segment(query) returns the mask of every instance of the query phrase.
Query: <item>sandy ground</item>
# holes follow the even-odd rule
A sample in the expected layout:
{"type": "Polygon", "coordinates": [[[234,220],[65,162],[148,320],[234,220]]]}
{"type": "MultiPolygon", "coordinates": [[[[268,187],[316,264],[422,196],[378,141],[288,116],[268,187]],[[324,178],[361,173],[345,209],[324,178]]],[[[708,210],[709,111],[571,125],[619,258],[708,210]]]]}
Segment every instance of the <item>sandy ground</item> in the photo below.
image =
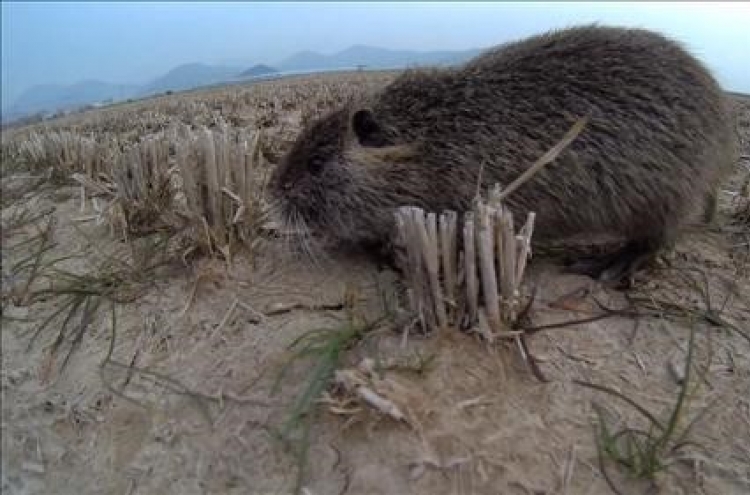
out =
{"type": "MultiPolygon", "coordinates": [[[[385,366],[378,383],[409,417],[400,423],[357,402],[333,395],[320,405],[311,432],[304,488],[309,494],[597,494],[610,493],[597,460],[594,403],[606,410],[611,426],[647,426],[636,410],[611,395],[581,387],[574,379],[612,386],[665,420],[680,391],[679,372],[685,361],[691,324],[696,331],[694,388],[684,411],[682,426],[697,418],[688,437],[693,443],[671,458],[671,467],[657,477],[656,485],[630,479],[610,465],[609,474],[622,493],[750,494],[750,284],[720,218],[718,226],[687,234],[664,263],[641,278],[630,296],[673,302],[696,316],[618,316],[541,331],[527,339],[546,382],[532,374],[514,344],[489,345],[457,330],[428,336],[404,335],[388,324],[378,327],[345,353],[343,367],[356,368],[366,357],[383,364],[433,357],[425,369],[385,366]],[[716,324],[720,318],[745,334],[716,324]]],[[[64,372],[49,367],[49,350],[56,332],[47,330],[29,350],[29,332],[53,309],[54,301],[5,310],[2,332],[2,492],[9,494],[246,494],[291,493],[297,477],[296,459],[274,435],[311,372],[311,361],[296,362],[273,395],[274,379],[288,356],[288,345],[309,330],[344,325],[348,318],[341,305],[373,318],[383,313],[383,297],[394,293],[394,276],[358,259],[321,260],[317,267],[297,258],[273,242],[264,247],[256,264],[240,257],[229,267],[222,261],[203,259],[188,268],[161,273],[142,300],[118,307],[113,360],[126,365],[99,367],[111,344],[110,314],[101,310],[64,372]]],[[[586,278],[563,274],[551,263],[535,258],[527,283],[539,291],[529,319],[534,326],[589,317],[602,311],[597,302],[613,308],[629,307],[625,294],[601,287],[586,278]]],[[[24,196],[38,208],[54,205],[56,253],[82,252],[81,230],[96,239],[106,238],[106,228],[72,220],[81,215],[74,190],[45,191],[24,196]]],[[[28,226],[2,242],[14,243],[30,234],[28,226]]],[[[750,105],[744,105],[743,132],[749,133],[750,105]]],[[[731,195],[723,197],[722,214],[731,211],[731,195]]],[[[737,187],[745,162],[726,190],[737,187]]],[[[87,261],[72,262],[84,271],[87,261]]]]}

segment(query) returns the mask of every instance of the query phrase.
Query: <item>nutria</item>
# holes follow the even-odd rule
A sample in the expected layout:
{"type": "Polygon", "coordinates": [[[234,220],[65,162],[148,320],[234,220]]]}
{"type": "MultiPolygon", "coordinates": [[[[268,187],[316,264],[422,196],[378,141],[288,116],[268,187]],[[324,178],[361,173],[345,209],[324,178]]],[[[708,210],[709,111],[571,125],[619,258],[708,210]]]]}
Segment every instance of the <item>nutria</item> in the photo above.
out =
{"type": "Polygon", "coordinates": [[[675,239],[678,229],[702,209],[732,161],[734,147],[727,102],[721,88],[704,65],[673,40],[646,30],[591,25],[550,32],[490,49],[460,67],[406,71],[374,95],[341,106],[304,130],[274,173],[271,190],[285,220],[303,225],[311,232],[343,245],[376,246],[392,240],[395,207],[411,204],[432,211],[467,210],[476,194],[480,176],[484,191],[494,183],[509,184],[558,141],[580,117],[587,117],[588,123],[576,140],[555,160],[507,198],[506,203],[517,218],[525,218],[526,211],[536,211],[535,242],[556,241],[580,234],[617,236],[624,245],[606,256],[580,260],[571,270],[604,279],[620,278],[634,271],[675,239]]]}

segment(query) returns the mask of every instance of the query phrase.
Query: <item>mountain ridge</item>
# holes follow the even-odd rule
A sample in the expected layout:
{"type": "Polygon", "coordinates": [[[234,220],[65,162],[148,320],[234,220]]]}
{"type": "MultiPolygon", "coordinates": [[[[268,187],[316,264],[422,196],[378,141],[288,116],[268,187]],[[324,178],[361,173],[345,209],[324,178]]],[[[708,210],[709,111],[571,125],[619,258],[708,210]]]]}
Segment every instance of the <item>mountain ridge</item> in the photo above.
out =
{"type": "Polygon", "coordinates": [[[53,112],[112,101],[122,101],[132,98],[140,98],[171,91],[180,91],[218,84],[244,81],[256,77],[320,71],[362,68],[373,69],[396,69],[414,65],[449,65],[464,61],[480,53],[482,49],[425,51],[389,49],[361,44],[355,44],[337,52],[326,54],[308,50],[297,52],[272,65],[257,64],[245,70],[240,66],[194,62],[181,64],[144,84],[128,84],[89,79],[67,85],[59,84],[45,84],[33,86],[25,91],[7,107],[3,109],[3,122],[42,112],[53,112]]]}
{"type": "Polygon", "coordinates": [[[272,67],[265,64],[256,64],[242,72],[237,77],[244,78],[249,78],[275,74],[279,72],[278,70],[272,67]]]}

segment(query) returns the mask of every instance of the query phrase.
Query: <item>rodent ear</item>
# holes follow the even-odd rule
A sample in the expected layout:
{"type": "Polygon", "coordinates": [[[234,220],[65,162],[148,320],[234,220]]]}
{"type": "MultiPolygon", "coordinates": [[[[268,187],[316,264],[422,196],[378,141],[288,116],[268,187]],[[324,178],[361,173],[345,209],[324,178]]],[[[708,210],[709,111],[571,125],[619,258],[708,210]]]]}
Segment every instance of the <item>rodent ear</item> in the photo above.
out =
{"type": "Polygon", "coordinates": [[[376,120],[372,112],[368,109],[362,109],[355,112],[352,117],[351,125],[360,145],[368,147],[381,147],[389,144],[382,127],[376,120]]]}

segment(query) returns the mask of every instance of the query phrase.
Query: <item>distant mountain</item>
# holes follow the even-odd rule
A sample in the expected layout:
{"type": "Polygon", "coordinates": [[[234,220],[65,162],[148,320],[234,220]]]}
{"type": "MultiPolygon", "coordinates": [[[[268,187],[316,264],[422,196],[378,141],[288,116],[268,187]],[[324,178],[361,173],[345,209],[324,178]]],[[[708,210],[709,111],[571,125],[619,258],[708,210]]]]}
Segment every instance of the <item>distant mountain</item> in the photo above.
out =
{"type": "Polygon", "coordinates": [[[242,68],[223,66],[214,66],[197,63],[179,65],[162,76],[144,85],[115,84],[92,80],[79,82],[72,85],[39,85],[30,88],[23,93],[7,108],[2,108],[2,121],[7,122],[25,116],[41,112],[54,112],[60,110],[69,110],[92,104],[123,100],[163,93],[167,91],[179,91],[234,80],[242,68]]]}
{"type": "Polygon", "coordinates": [[[3,108],[2,120],[5,122],[36,113],[72,109],[87,105],[147,96],[172,91],[179,91],[217,84],[242,81],[252,77],[259,77],[279,74],[355,68],[361,66],[367,69],[395,69],[415,65],[450,65],[462,62],[480,53],[480,49],[457,51],[435,51],[423,52],[403,50],[392,50],[363,45],[355,45],[342,51],[329,55],[308,51],[299,52],[289,57],[277,65],[278,69],[262,64],[255,65],[246,70],[230,65],[210,65],[199,63],[188,63],[174,68],[165,74],[143,85],[117,84],[91,80],[69,85],[43,85],[32,87],[18,97],[9,108],[3,108]]]}
{"type": "Polygon", "coordinates": [[[482,49],[475,49],[460,51],[433,51],[423,52],[404,50],[393,50],[363,45],[355,45],[342,51],[329,55],[308,51],[300,52],[291,56],[283,61],[280,66],[283,70],[290,71],[344,69],[360,66],[375,69],[399,68],[414,65],[451,65],[465,61],[480,53],[482,49]]]}
{"type": "Polygon", "coordinates": [[[192,63],[177,66],[164,75],[152,81],[141,88],[138,92],[142,96],[160,93],[167,91],[177,91],[196,88],[202,86],[209,85],[234,79],[241,69],[235,67],[219,66],[215,66],[198,63],[192,63]]]}
{"type": "Polygon", "coordinates": [[[126,99],[134,94],[139,89],[137,85],[117,84],[94,80],[88,80],[70,85],[39,85],[28,89],[17,98],[6,113],[10,115],[18,115],[29,114],[44,111],[52,111],[62,108],[70,108],[98,102],[126,99]]]}
{"type": "Polygon", "coordinates": [[[279,66],[281,70],[291,71],[304,70],[314,70],[323,68],[327,65],[330,65],[329,57],[313,51],[302,51],[292,55],[280,63],[279,66]]]}
{"type": "Polygon", "coordinates": [[[240,73],[237,77],[242,78],[255,77],[269,75],[279,73],[276,69],[267,65],[262,64],[258,64],[240,73]]]}

